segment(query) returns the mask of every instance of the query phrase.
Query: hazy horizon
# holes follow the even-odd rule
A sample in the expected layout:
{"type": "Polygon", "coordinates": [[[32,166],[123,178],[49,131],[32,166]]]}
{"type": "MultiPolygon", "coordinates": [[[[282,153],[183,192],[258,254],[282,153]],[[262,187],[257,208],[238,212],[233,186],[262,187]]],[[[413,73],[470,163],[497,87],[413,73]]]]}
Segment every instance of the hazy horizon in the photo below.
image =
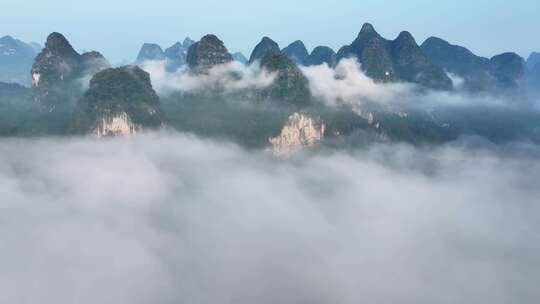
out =
{"type": "Polygon", "coordinates": [[[513,53],[486,60],[434,40],[419,48],[404,31],[409,31],[419,44],[432,35],[486,57],[512,51],[524,57],[540,49],[540,36],[531,30],[540,28],[540,2],[467,1],[309,1],[257,3],[244,0],[179,2],[163,0],[141,3],[114,1],[21,0],[3,5],[1,34],[43,45],[50,32],[61,32],[79,53],[95,50],[102,54],[76,54],[61,36],[55,34],[38,57],[32,48],[6,39],[0,42],[0,228],[0,304],[169,304],[176,303],[213,304],[442,303],[537,304],[540,297],[540,186],[540,56],[525,63],[513,53]],[[316,46],[345,47],[339,56],[326,48],[308,55],[303,48],[280,50],[272,43],[261,44],[247,64],[229,54],[240,50],[247,58],[263,36],[270,36],[282,49],[299,38],[310,51],[316,46]],[[183,46],[164,54],[151,47],[134,62],[143,43],[158,43],[164,50],[189,35],[194,41],[211,32],[224,42],[209,36],[187,51],[183,46]],[[367,28],[358,36],[364,23],[372,24],[386,42],[367,28]]]}
{"type": "Polygon", "coordinates": [[[336,50],[354,39],[364,22],[371,22],[382,36],[393,40],[402,30],[411,31],[419,44],[432,35],[440,37],[454,44],[465,46],[478,55],[489,57],[511,50],[526,58],[531,52],[540,50],[540,38],[529,29],[540,28],[540,19],[535,15],[540,9],[540,3],[533,1],[521,1],[519,5],[501,1],[478,1],[471,3],[462,0],[442,3],[433,3],[420,0],[404,3],[396,1],[380,3],[376,1],[342,1],[339,6],[330,1],[302,2],[289,3],[282,0],[266,3],[264,9],[245,0],[231,1],[224,3],[205,0],[194,3],[179,3],[168,0],[158,0],[149,5],[142,6],[123,1],[107,2],[99,0],[88,3],[72,3],[66,0],[54,1],[39,1],[24,0],[4,5],[0,14],[4,24],[0,36],[9,35],[21,40],[43,44],[48,34],[54,31],[63,33],[77,50],[99,50],[113,63],[134,60],[142,44],[146,42],[159,43],[164,49],[188,36],[195,40],[209,33],[215,34],[223,40],[230,52],[240,51],[247,56],[263,36],[269,36],[283,47],[298,39],[302,40],[310,50],[319,45],[328,45],[336,50]]]}

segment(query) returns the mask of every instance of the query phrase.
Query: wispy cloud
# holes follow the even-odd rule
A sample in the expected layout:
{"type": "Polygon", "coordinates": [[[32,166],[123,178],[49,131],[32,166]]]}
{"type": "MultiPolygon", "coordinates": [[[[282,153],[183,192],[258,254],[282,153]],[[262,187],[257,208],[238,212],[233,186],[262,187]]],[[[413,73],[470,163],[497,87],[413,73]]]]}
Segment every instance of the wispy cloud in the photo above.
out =
{"type": "Polygon", "coordinates": [[[274,80],[276,75],[262,70],[255,66],[247,66],[235,61],[228,64],[220,65],[214,67],[206,74],[201,74],[197,75],[189,72],[189,68],[185,67],[176,72],[171,73],[166,70],[166,61],[148,61],[141,64],[141,67],[150,74],[153,86],[161,94],[167,94],[176,91],[194,93],[200,93],[210,89],[218,88],[228,92],[233,92],[242,90],[263,88],[269,86],[274,80]]]}
{"type": "Polygon", "coordinates": [[[408,84],[380,84],[376,83],[362,72],[359,65],[355,59],[345,59],[340,61],[336,67],[332,68],[325,64],[317,66],[305,67],[301,68],[303,72],[309,80],[311,90],[314,96],[321,98],[331,103],[336,103],[341,102],[352,103],[373,102],[386,103],[395,102],[396,97],[407,93],[412,90],[412,85],[408,84]]]}
{"type": "Polygon", "coordinates": [[[479,94],[473,95],[461,90],[462,79],[452,77],[457,89],[456,91],[450,92],[435,91],[423,89],[412,83],[380,83],[374,81],[363,73],[359,63],[354,59],[343,59],[334,69],[325,64],[319,66],[303,67],[302,71],[309,80],[311,90],[313,95],[321,99],[331,106],[343,103],[352,105],[358,108],[362,108],[368,104],[376,104],[384,106],[411,107],[456,106],[486,105],[491,106],[511,106],[517,103],[487,94],[479,94]]]}

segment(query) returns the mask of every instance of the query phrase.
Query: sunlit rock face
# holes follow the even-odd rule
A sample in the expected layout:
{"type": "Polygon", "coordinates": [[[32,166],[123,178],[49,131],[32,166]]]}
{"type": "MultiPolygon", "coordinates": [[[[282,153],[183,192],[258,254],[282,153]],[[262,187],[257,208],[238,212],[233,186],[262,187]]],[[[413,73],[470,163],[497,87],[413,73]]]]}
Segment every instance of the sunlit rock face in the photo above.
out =
{"type": "Polygon", "coordinates": [[[38,87],[39,85],[41,74],[39,73],[33,73],[32,76],[32,86],[34,87],[38,87]]]}
{"type": "Polygon", "coordinates": [[[299,151],[307,147],[312,147],[318,144],[324,138],[325,127],[324,123],[319,122],[314,119],[299,113],[295,113],[289,117],[279,136],[269,139],[270,143],[271,143],[273,152],[278,155],[288,155],[299,151]]]}
{"type": "Polygon", "coordinates": [[[134,135],[138,132],[142,131],[142,126],[134,123],[126,112],[123,112],[114,116],[103,117],[99,119],[95,127],[91,133],[98,138],[112,136],[130,136],[134,135]]]}

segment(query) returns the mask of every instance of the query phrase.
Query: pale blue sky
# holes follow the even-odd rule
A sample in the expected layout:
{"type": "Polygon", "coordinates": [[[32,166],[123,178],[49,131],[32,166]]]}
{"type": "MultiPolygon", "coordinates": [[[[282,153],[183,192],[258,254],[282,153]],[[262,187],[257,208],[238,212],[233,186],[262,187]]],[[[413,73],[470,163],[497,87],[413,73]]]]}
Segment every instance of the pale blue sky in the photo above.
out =
{"type": "Polygon", "coordinates": [[[328,45],[335,49],[353,40],[364,22],[371,22],[384,37],[393,38],[402,30],[410,30],[420,44],[426,38],[433,35],[467,47],[480,55],[488,56],[507,51],[515,51],[524,57],[534,50],[540,50],[540,0],[516,0],[512,1],[494,0],[411,0],[407,1],[343,0],[339,1],[321,0],[310,1],[296,0],[249,1],[245,0],[218,1],[204,0],[185,1],[163,0],[144,1],[110,0],[1,0],[2,4],[0,11],[0,35],[12,35],[22,40],[43,42],[49,32],[58,31],[65,34],[77,50],[99,50],[115,64],[123,59],[133,60],[143,42],[155,42],[166,47],[187,36],[197,40],[206,33],[215,33],[223,40],[230,51],[241,51],[247,56],[263,35],[268,35],[283,47],[294,40],[302,39],[310,49],[318,45],[328,45]]]}

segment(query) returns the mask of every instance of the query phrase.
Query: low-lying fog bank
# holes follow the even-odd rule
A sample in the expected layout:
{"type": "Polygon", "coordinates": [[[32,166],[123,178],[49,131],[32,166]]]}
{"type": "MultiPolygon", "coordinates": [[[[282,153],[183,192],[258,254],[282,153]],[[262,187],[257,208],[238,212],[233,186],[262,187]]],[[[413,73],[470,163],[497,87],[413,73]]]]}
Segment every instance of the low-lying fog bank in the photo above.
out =
{"type": "Polygon", "coordinates": [[[135,137],[98,140],[84,138],[0,139],[0,303],[7,303],[341,303],[537,303],[540,293],[537,286],[540,279],[540,186],[540,149],[525,143],[493,147],[465,140],[429,150],[396,144],[380,144],[355,152],[329,151],[279,158],[265,151],[247,151],[234,145],[209,141],[182,134],[155,133],[135,137]]]}

